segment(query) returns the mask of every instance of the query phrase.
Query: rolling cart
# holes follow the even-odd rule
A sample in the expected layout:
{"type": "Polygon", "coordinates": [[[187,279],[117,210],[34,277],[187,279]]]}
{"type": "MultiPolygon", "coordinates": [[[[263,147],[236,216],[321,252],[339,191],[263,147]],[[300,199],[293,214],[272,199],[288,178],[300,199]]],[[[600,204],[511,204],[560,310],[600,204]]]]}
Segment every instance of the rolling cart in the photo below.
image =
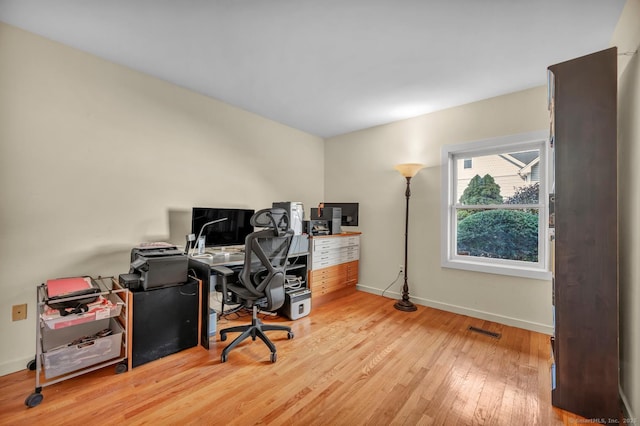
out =
{"type": "Polygon", "coordinates": [[[115,374],[125,373],[130,367],[130,345],[129,332],[131,324],[130,295],[128,289],[121,287],[115,277],[99,277],[94,279],[90,278],[99,288],[94,301],[85,304],[86,295],[56,298],[55,304],[67,302],[82,304],[83,308],[73,313],[62,312],[48,306],[54,301],[48,297],[47,285],[43,283],[37,287],[36,357],[28,363],[27,368],[36,372],[35,381],[35,391],[25,399],[25,405],[33,408],[43,401],[42,388],[111,365],[115,365],[115,374]]]}

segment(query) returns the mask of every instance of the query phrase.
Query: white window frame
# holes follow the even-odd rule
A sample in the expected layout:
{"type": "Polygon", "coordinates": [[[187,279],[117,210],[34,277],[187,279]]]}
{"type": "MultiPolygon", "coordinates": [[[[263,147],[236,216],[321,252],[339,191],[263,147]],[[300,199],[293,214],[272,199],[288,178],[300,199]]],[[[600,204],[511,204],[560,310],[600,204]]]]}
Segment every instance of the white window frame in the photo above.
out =
{"type": "Polygon", "coordinates": [[[549,183],[551,179],[549,156],[548,131],[537,131],[483,140],[442,146],[442,207],[441,263],[442,267],[546,280],[551,279],[550,264],[548,257],[549,243],[548,214],[549,183]],[[538,237],[538,262],[532,262],[458,255],[456,250],[457,228],[456,208],[461,206],[455,198],[457,187],[456,160],[461,159],[527,149],[540,149],[540,177],[539,204],[505,205],[499,207],[519,209],[530,207],[539,208],[538,237]]]}

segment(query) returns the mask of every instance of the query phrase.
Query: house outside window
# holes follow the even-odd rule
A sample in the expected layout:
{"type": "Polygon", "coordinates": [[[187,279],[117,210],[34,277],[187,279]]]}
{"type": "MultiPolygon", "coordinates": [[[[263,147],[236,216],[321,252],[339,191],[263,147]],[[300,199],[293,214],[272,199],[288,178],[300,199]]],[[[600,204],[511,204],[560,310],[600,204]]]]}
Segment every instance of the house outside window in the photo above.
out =
{"type": "Polygon", "coordinates": [[[442,267],[454,268],[542,279],[549,279],[547,252],[548,231],[547,204],[548,197],[547,136],[546,132],[535,132],[486,140],[446,146],[442,150],[443,171],[442,228],[442,267]],[[466,167],[469,161],[471,168],[466,167]]]}

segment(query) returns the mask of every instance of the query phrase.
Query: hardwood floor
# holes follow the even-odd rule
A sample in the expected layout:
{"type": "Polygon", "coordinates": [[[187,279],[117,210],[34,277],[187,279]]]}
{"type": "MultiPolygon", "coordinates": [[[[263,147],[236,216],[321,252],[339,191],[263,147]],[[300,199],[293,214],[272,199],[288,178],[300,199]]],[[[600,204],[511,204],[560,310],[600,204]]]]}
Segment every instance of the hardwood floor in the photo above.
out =
{"type": "MultiPolygon", "coordinates": [[[[326,425],[556,425],[577,423],[575,416],[552,407],[550,401],[550,352],[548,336],[420,306],[417,312],[409,313],[394,310],[392,300],[362,292],[357,293],[314,309],[310,316],[295,321],[267,318],[264,322],[281,321],[291,324],[296,337],[288,341],[284,332],[269,333],[278,348],[278,361],[272,365],[267,347],[261,342],[248,340],[230,353],[228,363],[220,363],[221,349],[236,336],[230,333],[228,342],[213,343],[210,351],[197,347],[149,363],[119,375],[110,367],[43,388],[44,401],[35,408],[26,408],[24,400],[35,388],[35,372],[26,370],[0,377],[0,425],[131,424],[175,424],[238,425],[257,424],[326,425]],[[502,334],[500,339],[469,331],[470,325],[502,334]]],[[[219,329],[239,320],[220,320],[219,329]]],[[[243,317],[240,322],[248,322],[251,317],[243,317]]]]}

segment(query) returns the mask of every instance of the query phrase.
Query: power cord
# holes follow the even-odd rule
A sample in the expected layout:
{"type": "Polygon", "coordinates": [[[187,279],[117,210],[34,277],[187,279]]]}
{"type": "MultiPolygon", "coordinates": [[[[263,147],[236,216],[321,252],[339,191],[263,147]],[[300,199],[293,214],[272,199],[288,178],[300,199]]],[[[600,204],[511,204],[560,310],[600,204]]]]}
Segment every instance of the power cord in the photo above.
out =
{"type": "Polygon", "coordinates": [[[265,319],[269,318],[271,319],[278,318],[281,316],[276,312],[267,311],[259,309],[258,310],[258,315],[262,315],[261,319],[265,319]]]}
{"type": "Polygon", "coordinates": [[[394,280],[385,288],[381,294],[381,296],[383,296],[384,298],[385,293],[391,286],[397,282],[400,277],[402,273],[402,271],[399,271],[398,274],[394,280]]]}
{"type": "Polygon", "coordinates": [[[285,280],[285,291],[290,290],[296,290],[301,288],[302,286],[302,278],[294,275],[286,275],[285,280]]]}
{"type": "Polygon", "coordinates": [[[244,306],[239,306],[229,311],[219,314],[218,324],[225,324],[229,322],[229,321],[238,320],[245,317],[253,315],[251,313],[244,309],[244,306]]]}
{"type": "MultiPolygon", "coordinates": [[[[239,320],[243,318],[252,316],[251,310],[242,305],[239,305],[229,311],[219,314],[218,324],[226,324],[231,321],[235,321],[239,320]]],[[[268,318],[272,319],[281,317],[277,312],[272,312],[259,309],[257,313],[260,319],[264,320],[268,318]]]]}

